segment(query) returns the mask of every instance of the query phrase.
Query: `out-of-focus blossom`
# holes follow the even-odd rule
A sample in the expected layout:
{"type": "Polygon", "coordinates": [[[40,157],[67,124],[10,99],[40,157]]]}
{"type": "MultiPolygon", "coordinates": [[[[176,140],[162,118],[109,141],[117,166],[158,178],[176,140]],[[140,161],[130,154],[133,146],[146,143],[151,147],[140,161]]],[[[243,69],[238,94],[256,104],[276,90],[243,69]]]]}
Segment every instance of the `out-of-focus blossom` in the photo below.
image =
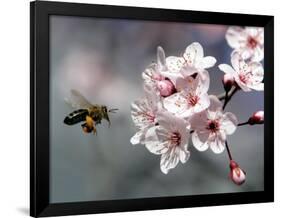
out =
{"type": "Polygon", "coordinates": [[[152,153],[159,155],[161,155],[160,168],[163,173],[168,174],[169,170],[175,168],[179,161],[185,163],[189,159],[190,153],[188,150],[188,145],[189,134],[188,123],[183,119],[179,118],[168,112],[162,111],[157,114],[157,120],[159,125],[151,128],[147,131],[145,139],[145,145],[148,150],[152,153]]]}
{"type": "Polygon", "coordinates": [[[246,174],[239,166],[235,161],[231,160],[230,163],[230,177],[233,182],[237,185],[241,185],[245,182],[246,178],[246,174]]]}
{"type": "Polygon", "coordinates": [[[264,111],[258,111],[254,113],[249,119],[248,123],[251,125],[259,124],[263,124],[264,122],[264,111]]]}
{"type": "Polygon", "coordinates": [[[210,101],[207,92],[209,88],[209,84],[210,82],[208,72],[204,71],[203,75],[199,74],[194,78],[190,76],[183,78],[178,78],[176,82],[176,88],[178,92],[164,99],[163,104],[164,108],[176,115],[183,118],[187,118],[194,114],[202,111],[209,107],[210,101]]]}
{"type": "Polygon", "coordinates": [[[161,74],[168,78],[174,83],[174,85],[178,77],[183,77],[183,70],[185,76],[189,76],[195,73],[200,73],[206,69],[214,66],[216,62],[216,61],[215,57],[209,56],[204,57],[204,54],[202,46],[197,42],[194,42],[186,48],[184,54],[181,56],[170,56],[166,58],[165,65],[165,70],[161,74]]]}
{"type": "Polygon", "coordinates": [[[210,95],[210,105],[208,109],[201,112],[193,115],[190,119],[191,129],[195,130],[192,134],[192,140],[193,144],[197,150],[201,151],[205,151],[210,147],[214,153],[220,153],[224,151],[225,147],[226,135],[230,135],[234,133],[236,129],[238,123],[237,119],[235,115],[229,112],[223,113],[222,110],[222,105],[216,96],[210,95]]]}
{"type": "Polygon", "coordinates": [[[244,60],[245,59],[251,59],[251,61],[255,61],[257,62],[261,61],[264,57],[264,32],[263,28],[251,27],[241,28],[243,27],[231,27],[227,30],[226,35],[226,39],[229,45],[240,53],[244,60]]]}
{"type": "Polygon", "coordinates": [[[262,91],[264,90],[264,82],[263,84],[264,70],[262,64],[258,62],[254,62],[246,63],[240,54],[237,51],[231,54],[231,61],[232,67],[229,65],[225,64],[221,64],[219,65],[219,69],[225,73],[230,75],[231,76],[235,79],[235,81],[240,88],[245,91],[249,91],[253,90],[262,91]]]}
{"type": "Polygon", "coordinates": [[[159,99],[159,96],[154,93],[149,86],[145,86],[145,97],[141,99],[134,101],[131,105],[131,113],[132,119],[135,125],[138,129],[138,131],[131,139],[131,143],[134,144],[144,143],[145,135],[148,129],[154,126],[157,121],[156,120],[156,114],[162,107],[161,103],[159,99]]]}

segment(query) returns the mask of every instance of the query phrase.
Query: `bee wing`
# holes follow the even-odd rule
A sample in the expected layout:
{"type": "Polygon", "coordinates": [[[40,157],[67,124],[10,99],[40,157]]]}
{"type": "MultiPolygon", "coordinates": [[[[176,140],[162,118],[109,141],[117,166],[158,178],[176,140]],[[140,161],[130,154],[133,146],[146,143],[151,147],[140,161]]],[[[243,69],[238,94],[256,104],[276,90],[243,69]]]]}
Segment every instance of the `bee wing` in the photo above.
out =
{"type": "Polygon", "coordinates": [[[75,90],[71,90],[71,93],[69,98],[66,98],[64,99],[67,104],[71,106],[71,107],[75,109],[79,109],[83,108],[85,109],[91,107],[92,105],[79,91],[75,90]]]}

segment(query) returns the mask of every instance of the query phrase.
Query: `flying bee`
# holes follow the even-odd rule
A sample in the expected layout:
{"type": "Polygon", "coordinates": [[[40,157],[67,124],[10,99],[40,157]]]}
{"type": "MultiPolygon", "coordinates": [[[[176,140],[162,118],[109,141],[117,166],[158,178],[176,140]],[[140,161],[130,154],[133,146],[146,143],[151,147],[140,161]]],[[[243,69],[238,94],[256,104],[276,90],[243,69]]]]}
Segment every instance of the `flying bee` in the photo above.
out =
{"type": "Polygon", "coordinates": [[[87,133],[94,132],[92,133],[97,134],[96,125],[101,123],[102,119],[104,119],[108,121],[110,127],[110,121],[108,113],[114,113],[119,109],[112,109],[108,110],[106,105],[91,104],[85,97],[83,97],[81,93],[76,90],[71,90],[71,94],[70,99],[65,99],[65,100],[72,108],[76,109],[71,113],[67,116],[65,118],[63,122],[68,125],[73,125],[78,123],[83,122],[81,126],[83,131],[87,133]]]}

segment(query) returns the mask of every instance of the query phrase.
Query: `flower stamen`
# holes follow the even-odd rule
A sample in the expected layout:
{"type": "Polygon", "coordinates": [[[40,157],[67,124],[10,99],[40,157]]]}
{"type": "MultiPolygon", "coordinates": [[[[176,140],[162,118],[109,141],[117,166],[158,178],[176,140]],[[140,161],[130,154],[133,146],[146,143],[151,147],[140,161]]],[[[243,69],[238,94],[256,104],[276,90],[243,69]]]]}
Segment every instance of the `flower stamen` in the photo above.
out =
{"type": "Polygon", "coordinates": [[[189,96],[187,98],[188,104],[192,106],[194,106],[198,103],[199,99],[200,98],[196,95],[189,94],[189,96]]]}
{"type": "Polygon", "coordinates": [[[258,43],[256,39],[252,37],[248,37],[247,43],[248,47],[251,47],[249,48],[254,49],[257,45],[258,43]]]}
{"type": "Polygon", "coordinates": [[[216,120],[208,120],[207,127],[205,128],[213,133],[216,133],[219,129],[220,125],[218,121],[216,120]]]}
{"type": "Polygon", "coordinates": [[[144,116],[144,120],[145,119],[150,122],[153,123],[154,123],[155,119],[155,117],[152,113],[146,112],[139,112],[138,115],[140,116],[144,116]]]}
{"type": "Polygon", "coordinates": [[[181,142],[181,137],[180,133],[176,132],[175,132],[171,134],[170,141],[172,146],[179,146],[181,142]]]}

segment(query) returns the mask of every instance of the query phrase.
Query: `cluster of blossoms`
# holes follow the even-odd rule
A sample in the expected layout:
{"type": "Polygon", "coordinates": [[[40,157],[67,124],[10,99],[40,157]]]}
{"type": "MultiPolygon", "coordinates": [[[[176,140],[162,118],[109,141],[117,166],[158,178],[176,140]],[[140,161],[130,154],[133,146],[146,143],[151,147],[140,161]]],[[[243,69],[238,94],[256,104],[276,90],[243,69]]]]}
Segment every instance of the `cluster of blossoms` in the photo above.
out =
{"type": "Polygon", "coordinates": [[[166,174],[172,169],[176,167],[179,162],[186,163],[190,156],[189,143],[191,140],[193,145],[198,151],[205,151],[209,148],[216,154],[222,153],[226,147],[230,161],[230,167],[231,171],[230,176],[234,183],[241,185],[246,179],[245,173],[232,158],[227,142],[227,136],[233,134],[238,126],[249,124],[251,125],[263,123],[263,111],[256,112],[247,122],[242,123],[238,123],[237,117],[233,113],[224,111],[226,105],[236,91],[240,89],[244,91],[258,90],[259,91],[263,90],[263,67],[261,63],[257,62],[263,60],[263,30],[259,28],[249,28],[231,27],[227,30],[226,39],[229,45],[234,48],[231,58],[231,66],[226,64],[219,64],[219,69],[224,72],[223,82],[225,94],[221,97],[209,94],[210,78],[208,69],[215,66],[216,62],[216,58],[209,56],[204,56],[203,47],[197,42],[190,44],[181,56],[170,56],[166,57],[164,50],[160,47],[157,48],[157,62],[150,65],[142,74],[144,82],[144,97],[131,103],[131,111],[132,119],[138,131],[131,139],[131,144],[144,144],[147,149],[152,153],[161,156],[160,165],[161,171],[166,174]]]}

